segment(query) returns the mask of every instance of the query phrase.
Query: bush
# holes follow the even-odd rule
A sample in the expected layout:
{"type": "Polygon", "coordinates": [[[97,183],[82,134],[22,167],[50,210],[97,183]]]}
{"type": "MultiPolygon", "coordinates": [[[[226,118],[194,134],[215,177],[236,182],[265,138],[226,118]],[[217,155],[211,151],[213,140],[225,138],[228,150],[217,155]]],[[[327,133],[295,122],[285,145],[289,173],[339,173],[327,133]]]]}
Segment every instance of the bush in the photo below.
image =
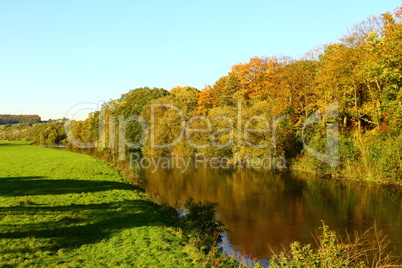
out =
{"type": "Polygon", "coordinates": [[[222,237],[221,233],[227,230],[226,226],[220,221],[216,219],[215,215],[216,213],[215,208],[217,204],[209,201],[195,203],[192,197],[185,202],[185,207],[186,211],[180,220],[180,225],[185,235],[185,239],[189,240],[206,253],[210,253],[211,249],[218,245],[222,241],[222,237]]]}
{"type": "Polygon", "coordinates": [[[352,239],[349,235],[345,242],[340,239],[334,231],[330,231],[328,227],[323,222],[322,234],[317,237],[317,249],[313,249],[310,244],[302,246],[297,242],[292,243],[289,249],[274,255],[271,259],[270,264],[270,268],[285,267],[306,267],[329,268],[352,268],[375,267],[385,267],[391,264],[392,258],[390,253],[386,254],[386,249],[389,244],[389,239],[374,227],[359,235],[356,234],[352,239]],[[371,239],[374,234],[375,240],[371,239]]]}

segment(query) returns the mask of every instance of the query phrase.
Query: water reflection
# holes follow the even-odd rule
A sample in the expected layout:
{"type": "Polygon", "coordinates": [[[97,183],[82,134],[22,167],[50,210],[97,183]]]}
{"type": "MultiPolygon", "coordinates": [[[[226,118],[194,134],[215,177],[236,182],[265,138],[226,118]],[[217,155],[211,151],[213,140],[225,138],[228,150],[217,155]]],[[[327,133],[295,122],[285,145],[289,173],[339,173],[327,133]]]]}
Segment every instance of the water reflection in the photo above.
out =
{"type": "Polygon", "coordinates": [[[305,243],[315,243],[312,235],[321,225],[321,219],[333,229],[343,232],[347,231],[351,233],[357,230],[364,231],[376,223],[379,228],[389,235],[398,253],[402,253],[401,237],[402,215],[401,194],[384,189],[357,182],[334,181],[315,177],[310,174],[300,173],[278,173],[245,169],[214,169],[198,166],[197,168],[191,167],[183,173],[183,169],[158,169],[154,172],[150,169],[143,171],[147,182],[146,190],[159,196],[169,204],[179,206],[187,198],[192,197],[197,201],[209,200],[218,203],[219,218],[229,227],[230,231],[227,235],[229,240],[239,251],[258,259],[265,258],[271,253],[270,248],[279,248],[283,245],[287,245],[296,240],[305,243]]]}
{"type": "MultiPolygon", "coordinates": [[[[230,231],[227,235],[230,245],[239,252],[257,259],[266,259],[271,253],[270,249],[280,248],[289,244],[293,241],[297,240],[303,243],[316,244],[312,236],[321,225],[321,219],[334,230],[352,233],[356,231],[365,231],[376,223],[378,228],[390,237],[396,254],[402,256],[402,192],[392,187],[388,188],[374,184],[342,180],[336,181],[316,177],[309,173],[297,172],[287,172],[281,173],[269,171],[258,171],[242,168],[212,168],[198,164],[196,168],[192,163],[183,173],[183,168],[157,168],[153,166],[142,171],[147,182],[144,186],[148,192],[158,196],[172,206],[182,207],[185,200],[192,196],[197,201],[207,200],[218,203],[217,209],[221,220],[229,227],[230,231]]],[[[58,148],[64,150],[93,155],[99,158],[106,157],[95,149],[58,148]]],[[[118,164],[129,166],[128,162],[118,164]]]]}

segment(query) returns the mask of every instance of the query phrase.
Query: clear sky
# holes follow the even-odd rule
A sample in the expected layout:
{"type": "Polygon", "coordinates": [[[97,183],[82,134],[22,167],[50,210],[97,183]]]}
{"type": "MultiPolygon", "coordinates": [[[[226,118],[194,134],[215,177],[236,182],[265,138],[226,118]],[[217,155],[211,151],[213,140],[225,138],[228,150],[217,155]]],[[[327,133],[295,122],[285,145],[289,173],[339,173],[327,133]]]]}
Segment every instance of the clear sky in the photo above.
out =
{"type": "MultiPolygon", "coordinates": [[[[320,45],[335,42],[347,32],[347,28],[371,15],[378,15],[402,5],[400,0],[373,0],[359,1],[349,0],[327,1],[283,1],[274,0],[222,1],[216,0],[190,1],[146,0],[118,1],[8,0],[0,0],[0,114],[38,114],[44,119],[65,117],[72,106],[85,102],[96,103],[116,98],[132,89],[145,86],[169,89],[176,86],[193,86],[199,89],[212,84],[230,71],[232,65],[247,61],[254,56],[291,56],[297,58],[320,45]]],[[[77,117],[87,115],[88,110],[77,117]]]]}

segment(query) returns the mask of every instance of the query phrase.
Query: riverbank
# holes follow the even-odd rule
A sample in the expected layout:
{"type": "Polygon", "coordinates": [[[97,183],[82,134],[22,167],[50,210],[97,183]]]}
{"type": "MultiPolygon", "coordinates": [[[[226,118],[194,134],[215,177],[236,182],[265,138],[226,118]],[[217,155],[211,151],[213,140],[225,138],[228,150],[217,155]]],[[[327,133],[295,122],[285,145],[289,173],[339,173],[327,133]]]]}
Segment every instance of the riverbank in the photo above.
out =
{"type": "Polygon", "coordinates": [[[291,166],[287,170],[294,172],[302,172],[311,174],[315,176],[316,177],[321,177],[330,180],[336,181],[340,181],[344,180],[349,181],[363,183],[361,184],[377,185],[380,187],[393,188],[398,191],[402,191],[402,181],[391,180],[379,179],[373,179],[370,177],[359,177],[361,178],[344,175],[337,173],[333,174],[323,173],[318,172],[312,169],[296,167],[291,166]]]}
{"type": "Polygon", "coordinates": [[[402,181],[399,179],[390,179],[378,178],[371,176],[364,176],[364,174],[360,174],[360,176],[354,176],[350,173],[341,172],[338,170],[318,170],[308,166],[303,163],[303,159],[293,160],[287,165],[285,164],[280,168],[276,168],[271,165],[267,165],[258,160],[260,159],[253,159],[256,161],[247,161],[237,162],[232,158],[219,158],[204,159],[196,159],[198,166],[207,166],[211,168],[218,168],[222,169],[233,168],[247,169],[259,171],[264,170],[264,171],[269,170],[280,173],[289,171],[294,172],[302,172],[311,174],[315,177],[320,177],[331,180],[337,181],[346,180],[359,182],[365,184],[372,184],[388,188],[395,188],[395,190],[402,190],[402,181]]]}
{"type": "Polygon", "coordinates": [[[177,218],[172,208],[156,204],[147,198],[140,189],[124,181],[118,170],[95,158],[85,155],[16,143],[2,142],[0,148],[0,264],[5,266],[90,267],[108,266],[169,267],[207,267],[213,263],[223,267],[233,266],[234,262],[221,254],[208,256],[195,247],[183,242],[182,234],[176,226],[177,218]]]}

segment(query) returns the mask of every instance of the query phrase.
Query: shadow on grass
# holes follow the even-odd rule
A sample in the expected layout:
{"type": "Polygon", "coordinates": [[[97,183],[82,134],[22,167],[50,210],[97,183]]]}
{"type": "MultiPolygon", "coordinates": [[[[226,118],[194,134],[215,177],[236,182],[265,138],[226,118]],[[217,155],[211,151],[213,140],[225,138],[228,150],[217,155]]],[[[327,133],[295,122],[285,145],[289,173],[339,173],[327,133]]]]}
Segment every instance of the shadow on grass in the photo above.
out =
{"type": "Polygon", "coordinates": [[[0,178],[0,196],[14,196],[37,195],[52,195],[72,193],[95,192],[115,189],[122,190],[132,190],[143,191],[140,187],[120,182],[89,180],[77,180],[73,179],[69,180],[46,179],[46,177],[36,176],[32,176],[28,177],[12,177],[0,178]]]}
{"type": "Polygon", "coordinates": [[[0,207],[0,215],[16,216],[21,217],[28,215],[42,219],[49,220],[36,223],[32,223],[29,219],[27,223],[13,223],[0,225],[0,239],[22,239],[37,238],[48,243],[35,243],[34,248],[28,249],[22,246],[15,248],[3,248],[1,251],[9,253],[18,251],[23,252],[27,250],[46,250],[55,251],[64,248],[77,248],[85,244],[96,243],[111,236],[112,234],[128,228],[144,226],[173,226],[176,221],[173,213],[167,213],[166,208],[146,200],[128,200],[120,202],[114,202],[105,204],[58,206],[53,207],[47,206],[30,206],[0,207]],[[58,220],[54,221],[55,216],[58,220]]]}

